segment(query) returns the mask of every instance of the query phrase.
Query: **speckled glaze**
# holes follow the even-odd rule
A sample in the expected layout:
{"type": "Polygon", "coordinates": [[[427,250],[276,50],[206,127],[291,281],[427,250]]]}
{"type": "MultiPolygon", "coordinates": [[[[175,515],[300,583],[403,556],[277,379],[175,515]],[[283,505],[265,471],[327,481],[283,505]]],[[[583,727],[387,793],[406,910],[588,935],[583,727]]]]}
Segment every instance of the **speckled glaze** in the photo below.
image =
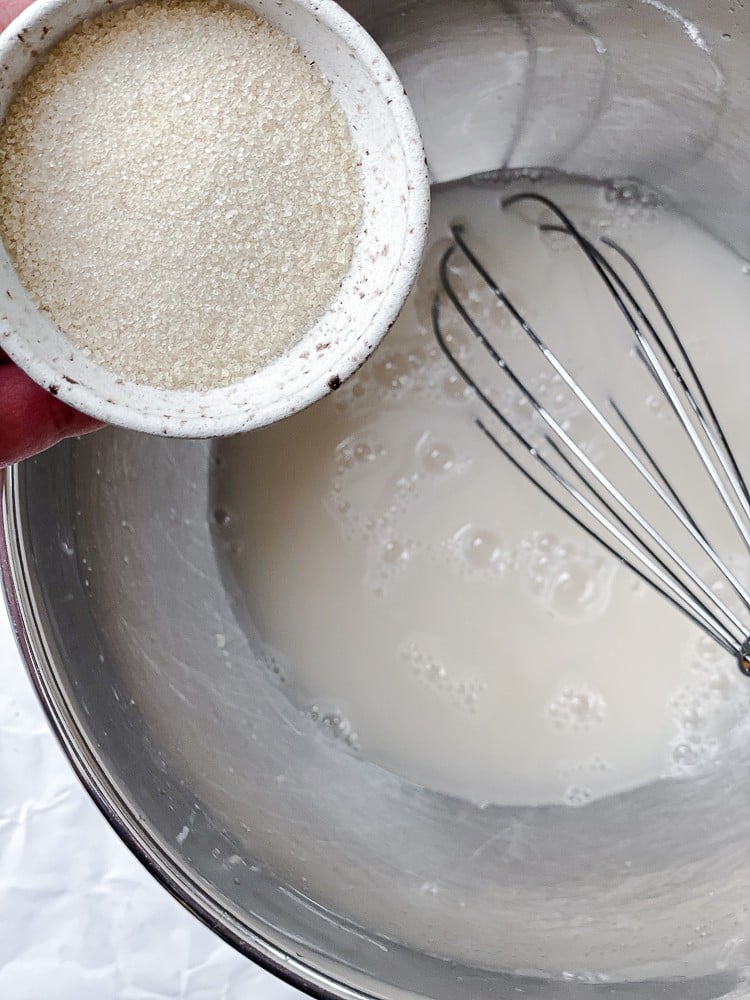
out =
{"type": "MultiPolygon", "coordinates": [[[[0,345],[36,382],[79,410],[106,422],[140,431],[174,437],[218,437],[250,430],[279,420],[310,405],[338,387],[366,360],[395,320],[416,277],[424,246],[429,214],[429,181],[421,137],[407,96],[391,64],[361,26],[332,0],[235,0],[299,41],[302,50],[329,80],[348,121],[363,166],[364,220],[349,273],[329,310],[290,352],[240,383],[202,393],[167,390],[135,384],[105,370],[84,355],[31,301],[5,248],[0,245],[0,345]]],[[[119,5],[112,0],[38,0],[0,36],[0,117],[4,116],[21,82],[48,51],[82,20],[119,5]]]]}

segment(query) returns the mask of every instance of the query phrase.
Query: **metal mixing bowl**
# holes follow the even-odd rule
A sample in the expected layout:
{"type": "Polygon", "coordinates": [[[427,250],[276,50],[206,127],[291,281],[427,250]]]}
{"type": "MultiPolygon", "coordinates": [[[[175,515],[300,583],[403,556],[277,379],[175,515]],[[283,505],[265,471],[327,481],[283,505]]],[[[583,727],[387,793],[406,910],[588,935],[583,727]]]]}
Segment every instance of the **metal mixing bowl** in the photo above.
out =
{"type": "MultiPolygon", "coordinates": [[[[580,809],[479,807],[432,794],[340,751],[295,710],[260,654],[258,638],[242,619],[212,532],[211,446],[108,431],[30,461],[5,478],[3,569],[12,613],[29,666],[54,728],[91,793],[123,838],[161,881],[222,936],[260,963],[320,997],[455,1000],[516,997],[573,1000],[589,997],[691,1000],[747,995],[742,972],[750,965],[750,789],[746,779],[750,748],[740,747],[708,776],[666,781],[580,809]]],[[[741,253],[750,252],[750,84],[747,72],[750,14],[741,3],[686,1],[678,12],[659,0],[595,0],[578,6],[559,0],[353,0],[348,5],[382,43],[406,83],[420,119],[435,181],[443,182],[499,167],[554,167],[579,174],[636,178],[660,189],[741,253]]]]}

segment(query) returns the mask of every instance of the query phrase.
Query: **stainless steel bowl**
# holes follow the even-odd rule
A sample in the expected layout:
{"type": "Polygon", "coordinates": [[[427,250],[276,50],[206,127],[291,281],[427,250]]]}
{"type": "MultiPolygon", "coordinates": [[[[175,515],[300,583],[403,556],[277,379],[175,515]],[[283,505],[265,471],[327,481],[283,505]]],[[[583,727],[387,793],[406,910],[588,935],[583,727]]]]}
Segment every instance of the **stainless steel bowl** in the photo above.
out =
{"type": "MultiPolygon", "coordinates": [[[[750,964],[750,788],[747,781],[750,747],[740,747],[709,776],[664,782],[578,810],[480,807],[428,793],[338,750],[292,707],[281,684],[259,654],[260,645],[225,574],[212,528],[211,446],[108,431],[32,460],[5,478],[3,569],[11,611],[35,683],[55,729],[88,789],[117,830],[160,881],[233,946],[318,997],[456,1000],[515,997],[579,1000],[583,997],[692,1000],[747,995],[743,972],[750,964]]],[[[491,169],[556,167],[575,174],[636,178],[659,188],[747,257],[750,252],[750,12],[741,3],[689,1],[676,11],[660,0],[597,0],[577,7],[560,0],[353,0],[348,4],[393,58],[420,116],[434,177],[440,183],[491,169]]]]}

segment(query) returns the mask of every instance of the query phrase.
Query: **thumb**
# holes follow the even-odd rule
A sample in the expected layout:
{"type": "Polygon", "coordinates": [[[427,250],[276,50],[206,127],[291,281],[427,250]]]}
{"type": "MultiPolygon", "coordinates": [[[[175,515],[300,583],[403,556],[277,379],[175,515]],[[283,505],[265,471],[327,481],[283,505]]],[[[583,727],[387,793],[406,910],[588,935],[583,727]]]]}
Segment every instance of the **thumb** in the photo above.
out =
{"type": "Polygon", "coordinates": [[[30,5],[30,0],[0,0],[0,30],[2,30],[16,18],[24,9],[30,5]]]}
{"type": "Polygon", "coordinates": [[[101,427],[101,423],[72,409],[36,384],[12,363],[0,364],[0,468],[13,464],[49,448],[63,439],[88,433],[101,427]]]}

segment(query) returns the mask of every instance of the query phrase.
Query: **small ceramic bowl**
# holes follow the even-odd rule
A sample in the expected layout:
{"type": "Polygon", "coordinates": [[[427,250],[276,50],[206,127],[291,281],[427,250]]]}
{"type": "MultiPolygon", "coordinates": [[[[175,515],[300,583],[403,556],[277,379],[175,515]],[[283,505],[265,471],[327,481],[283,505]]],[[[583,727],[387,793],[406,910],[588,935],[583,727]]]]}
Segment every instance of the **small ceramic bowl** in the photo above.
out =
{"type": "MultiPolygon", "coordinates": [[[[105,422],[145,432],[177,437],[217,437],[241,432],[272,423],[306,407],[336,388],[365,361],[395,320],[416,277],[426,239],[429,211],[429,181],[420,133],[404,89],[386,57],[360,25],[331,0],[235,0],[297,40],[303,52],[331,82],[333,92],[349,122],[353,139],[362,159],[366,225],[360,233],[349,273],[329,310],[288,353],[238,384],[203,392],[165,390],[125,381],[85,357],[35,305],[21,283],[6,249],[0,245],[0,347],[38,383],[74,407],[105,422]]],[[[113,8],[112,0],[37,0],[0,37],[0,120],[4,116],[21,82],[44,55],[82,20],[113,8]]]]}

